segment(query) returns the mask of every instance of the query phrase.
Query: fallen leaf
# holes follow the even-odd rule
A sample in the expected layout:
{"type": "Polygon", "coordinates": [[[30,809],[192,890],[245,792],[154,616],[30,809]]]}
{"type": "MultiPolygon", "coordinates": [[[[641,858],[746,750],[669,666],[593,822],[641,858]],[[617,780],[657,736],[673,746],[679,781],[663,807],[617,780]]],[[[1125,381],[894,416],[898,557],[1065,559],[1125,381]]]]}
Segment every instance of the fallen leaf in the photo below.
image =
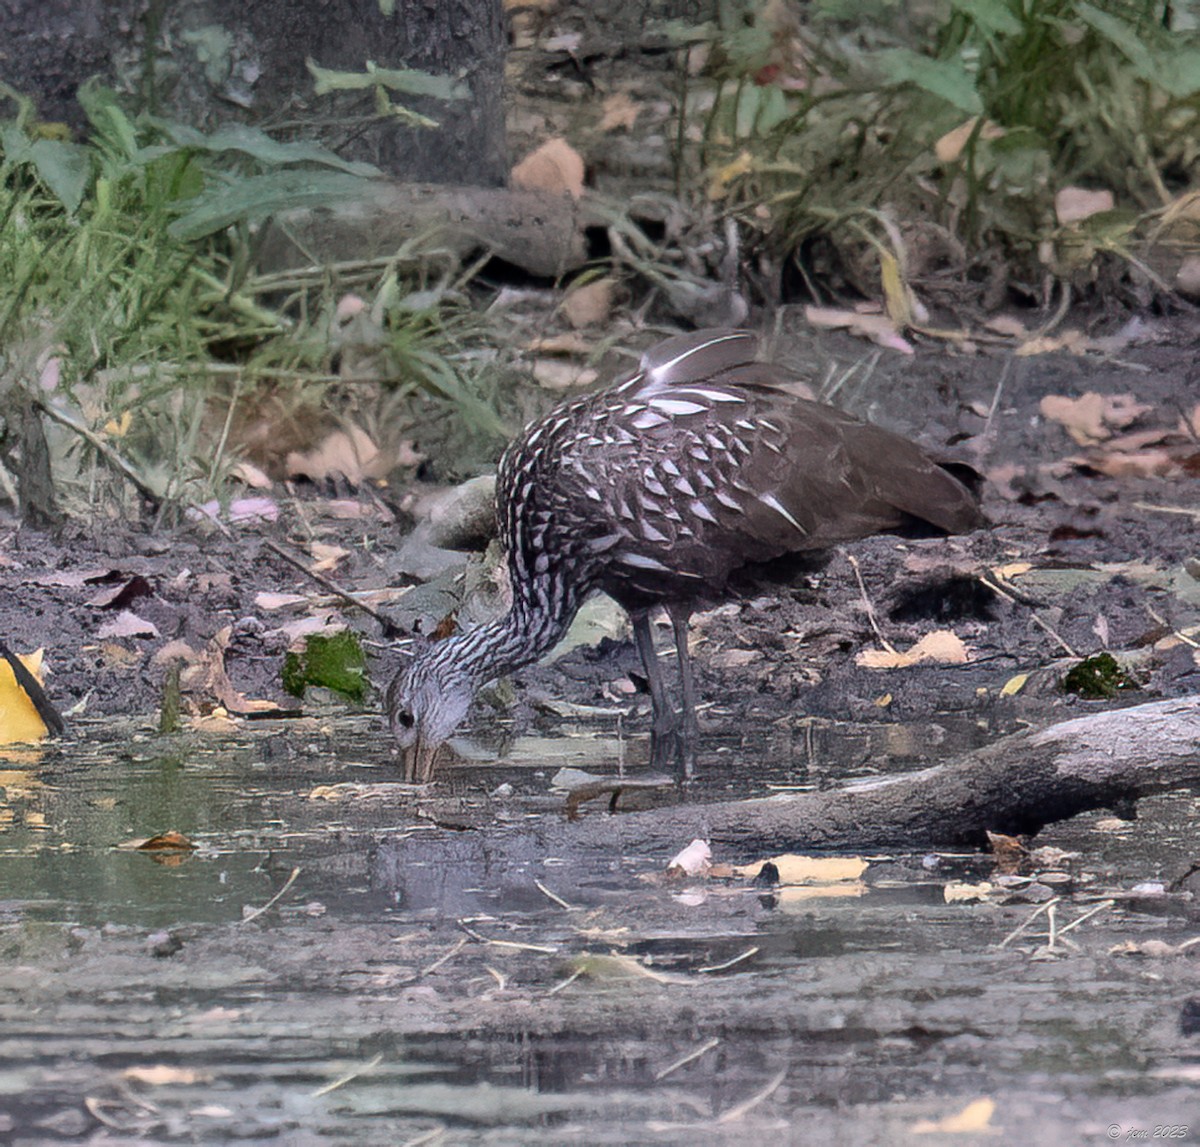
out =
{"type": "Polygon", "coordinates": [[[810,306],[805,307],[805,316],[808,322],[815,326],[827,329],[848,329],[851,334],[867,338],[878,345],[910,355],[915,353],[914,346],[902,337],[889,317],[881,314],[867,314],[845,309],[810,306]]]}
{"type": "Polygon", "coordinates": [[[782,854],[750,864],[733,866],[733,870],[737,875],[751,879],[757,877],[764,864],[773,864],[778,874],[778,883],[782,885],[827,884],[859,880],[869,867],[869,863],[861,857],[814,857],[795,854],[782,854]]]}
{"type": "MultiPolygon", "coordinates": [[[[5,658],[0,658],[0,744],[35,743],[44,740],[49,730],[29,692],[18,682],[14,670],[5,658]]],[[[43,650],[39,649],[29,654],[16,654],[17,659],[33,678],[39,688],[43,678],[42,668],[43,650]]]]}
{"type": "Polygon", "coordinates": [[[171,1084],[191,1085],[210,1081],[212,1077],[209,1073],[172,1065],[158,1064],[151,1066],[137,1066],[124,1069],[120,1074],[126,1080],[148,1086],[161,1086],[171,1084]]]}
{"type": "Polygon", "coordinates": [[[1107,190],[1094,190],[1078,187],[1067,187],[1058,191],[1055,197],[1055,211],[1059,224],[1065,225],[1077,222],[1096,214],[1113,210],[1115,202],[1112,192],[1107,190]]]}
{"type": "Polygon", "coordinates": [[[547,141],[528,155],[513,168],[510,174],[511,184],[517,188],[569,194],[576,199],[582,196],[584,187],[584,164],[580,154],[559,136],[547,141]]]}
{"type": "Polygon", "coordinates": [[[992,883],[985,881],[974,883],[969,883],[961,881],[949,881],[942,889],[944,902],[948,904],[952,903],[984,901],[997,889],[992,883]]]}
{"type": "Polygon", "coordinates": [[[1047,395],[1040,400],[1039,409],[1043,417],[1062,425],[1079,445],[1093,445],[1111,437],[1114,430],[1125,428],[1151,409],[1130,394],[1103,395],[1089,391],[1075,399],[1060,395],[1047,395]]]}
{"type": "Polygon", "coordinates": [[[286,457],[287,474],[294,477],[303,476],[316,483],[336,476],[358,486],[368,477],[383,477],[390,467],[368,434],[358,426],[352,425],[331,432],[314,450],[306,452],[291,451],[286,457]]]}
{"type": "Polygon", "coordinates": [[[999,692],[1001,697],[1015,696],[1023,689],[1029,678],[1029,673],[1019,673],[1009,678],[1001,688],[999,692]]]}
{"type": "Polygon", "coordinates": [[[601,132],[609,132],[619,128],[632,129],[641,111],[640,107],[627,92],[616,92],[606,98],[602,105],[602,117],[598,126],[601,132]]]}
{"type": "Polygon", "coordinates": [[[943,664],[964,664],[970,660],[969,649],[956,634],[947,629],[928,633],[906,652],[879,650],[869,650],[861,652],[855,658],[856,664],[873,669],[890,669],[907,667],[926,661],[932,661],[943,664]]]}
{"type": "Polygon", "coordinates": [[[128,610],[122,610],[112,619],[104,623],[98,630],[96,635],[99,640],[136,637],[153,638],[160,636],[158,629],[154,624],[140,617],[128,610]]]}
{"type": "Polygon", "coordinates": [[[255,595],[254,602],[255,607],[267,611],[305,605],[309,604],[309,598],[302,594],[275,592],[268,592],[264,591],[255,595]]]}
{"type": "Polygon", "coordinates": [[[136,575],[121,584],[103,591],[89,600],[87,605],[98,608],[122,609],[139,596],[152,596],[153,590],[148,580],[140,575],[136,575]]]}
{"type": "Polygon", "coordinates": [[[706,874],[711,866],[711,850],[707,842],[697,838],[673,857],[666,866],[666,872],[691,876],[706,874]]]}
{"type": "Polygon", "coordinates": [[[176,830],[169,830],[148,838],[137,838],[122,842],[117,847],[124,850],[152,851],[194,851],[197,847],[186,835],[176,830]]]}
{"type": "Polygon", "coordinates": [[[599,325],[608,321],[611,313],[615,284],[615,280],[610,277],[603,277],[572,289],[567,294],[562,307],[564,313],[569,323],[576,329],[599,325]]]}
{"type": "Polygon", "coordinates": [[[310,552],[315,560],[309,567],[314,572],[325,573],[335,568],[340,561],[349,555],[350,551],[343,547],[317,541],[313,541],[309,546],[310,552]]]}
{"type": "MultiPolygon", "coordinates": [[[[935,144],[935,155],[940,163],[951,164],[957,161],[976,128],[979,117],[972,117],[957,127],[945,133],[935,144]]],[[[990,121],[985,121],[979,132],[978,138],[985,140],[993,140],[1004,137],[1006,130],[990,121]]]]}
{"type": "Polygon", "coordinates": [[[987,1097],[971,1102],[958,1114],[945,1117],[939,1121],[920,1120],[913,1124],[912,1129],[915,1134],[936,1133],[955,1134],[976,1133],[991,1130],[990,1120],[995,1110],[995,1102],[987,1097]]]}
{"type": "Polygon", "coordinates": [[[1019,357],[1029,357],[1064,350],[1074,354],[1085,354],[1091,345],[1081,331],[1069,329],[1057,336],[1043,336],[1030,338],[1015,349],[1015,355],[1019,357]]]}
{"type": "Polygon", "coordinates": [[[598,376],[596,370],[570,362],[557,359],[537,359],[532,366],[532,373],[540,385],[550,390],[562,390],[590,385],[595,382],[598,376]]]}
{"type": "Polygon", "coordinates": [[[260,489],[268,489],[273,485],[272,481],[260,468],[245,460],[241,460],[234,464],[230,472],[232,476],[251,488],[260,489]]]}
{"type": "Polygon", "coordinates": [[[1006,315],[999,315],[987,320],[984,324],[985,329],[999,335],[1011,337],[1018,339],[1026,339],[1028,332],[1025,324],[1015,317],[1006,315]]]}

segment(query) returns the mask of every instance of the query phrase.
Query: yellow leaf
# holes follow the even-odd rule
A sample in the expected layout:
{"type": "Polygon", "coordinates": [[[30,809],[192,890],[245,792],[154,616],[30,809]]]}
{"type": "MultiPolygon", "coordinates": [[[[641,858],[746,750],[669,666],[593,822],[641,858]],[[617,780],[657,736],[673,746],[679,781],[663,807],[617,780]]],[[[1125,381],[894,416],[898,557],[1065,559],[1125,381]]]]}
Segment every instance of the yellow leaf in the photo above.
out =
{"type": "Polygon", "coordinates": [[[754,166],[752,158],[748,151],[742,151],[738,157],[729,163],[717,169],[713,174],[707,190],[708,198],[714,200],[723,198],[732,182],[738,178],[751,172],[754,166]]]}
{"type": "Polygon", "coordinates": [[[1000,696],[1013,696],[1020,692],[1027,682],[1029,677],[1029,673],[1019,673],[1008,679],[1002,687],[1000,691],[1000,696]]]}
{"type": "Polygon", "coordinates": [[[123,438],[128,432],[132,423],[132,413],[129,409],[116,418],[107,420],[103,428],[106,435],[115,438],[123,438]]]}
{"type": "Polygon", "coordinates": [[[916,1133],[939,1133],[960,1134],[992,1130],[990,1121],[995,1109],[995,1102],[987,1097],[971,1102],[959,1113],[936,1121],[921,1120],[914,1124],[912,1130],[916,1133]]]}
{"type": "MultiPolygon", "coordinates": [[[[12,669],[6,660],[0,658],[0,744],[9,744],[17,742],[38,742],[46,737],[48,730],[33,702],[25,691],[17,682],[12,669]]],[[[40,683],[42,678],[42,666],[43,650],[39,649],[31,654],[18,655],[18,659],[40,683]]]]}

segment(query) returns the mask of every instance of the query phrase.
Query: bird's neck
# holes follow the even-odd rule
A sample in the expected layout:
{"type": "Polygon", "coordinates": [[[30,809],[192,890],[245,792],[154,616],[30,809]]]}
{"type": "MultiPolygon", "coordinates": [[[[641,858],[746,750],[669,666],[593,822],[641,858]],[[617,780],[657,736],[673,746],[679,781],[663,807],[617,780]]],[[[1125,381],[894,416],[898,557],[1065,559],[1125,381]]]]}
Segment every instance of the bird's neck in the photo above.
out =
{"type": "Polygon", "coordinates": [[[461,643],[456,655],[459,665],[468,671],[477,685],[512,672],[537,660],[564,636],[582,601],[571,587],[553,578],[542,578],[532,583],[513,580],[513,605],[506,614],[455,639],[461,643]]]}

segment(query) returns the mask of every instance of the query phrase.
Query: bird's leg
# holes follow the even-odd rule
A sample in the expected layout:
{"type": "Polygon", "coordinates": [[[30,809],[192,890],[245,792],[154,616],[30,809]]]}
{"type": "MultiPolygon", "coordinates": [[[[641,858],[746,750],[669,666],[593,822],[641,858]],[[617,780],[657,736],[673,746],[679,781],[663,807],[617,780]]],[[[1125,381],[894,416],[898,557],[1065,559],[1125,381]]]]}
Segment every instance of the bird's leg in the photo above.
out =
{"type": "Polygon", "coordinates": [[[654,717],[652,728],[656,736],[674,734],[678,727],[678,719],[667,696],[661,666],[654,645],[648,610],[630,611],[636,645],[644,667],[652,702],[654,717]]]}
{"type": "Polygon", "coordinates": [[[698,739],[699,729],[696,707],[695,683],[688,644],[689,624],[692,609],[679,603],[667,607],[674,631],[679,667],[683,708],[681,730],[681,762],[685,778],[689,779],[694,775],[696,743],[698,739]]]}

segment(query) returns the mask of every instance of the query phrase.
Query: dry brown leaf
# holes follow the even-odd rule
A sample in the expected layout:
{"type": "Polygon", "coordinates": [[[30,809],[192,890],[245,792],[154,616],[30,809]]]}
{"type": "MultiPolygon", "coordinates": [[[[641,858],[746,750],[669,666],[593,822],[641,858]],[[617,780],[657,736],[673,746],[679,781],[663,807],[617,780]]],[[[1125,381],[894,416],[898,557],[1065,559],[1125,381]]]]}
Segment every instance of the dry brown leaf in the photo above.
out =
{"type": "MultiPolygon", "coordinates": [[[[939,162],[946,164],[954,163],[959,157],[975,129],[979,117],[973,117],[945,134],[935,143],[935,155],[939,162]]],[[[1006,133],[1006,129],[986,120],[979,133],[979,139],[988,140],[1002,138],[1006,133]]]]}
{"type": "Polygon", "coordinates": [[[95,634],[99,640],[137,637],[154,638],[160,635],[156,625],[127,610],[122,610],[113,618],[103,624],[95,634]]]}
{"type": "Polygon", "coordinates": [[[313,541],[308,548],[314,560],[309,569],[315,572],[325,573],[335,568],[340,561],[349,555],[350,551],[343,547],[317,541],[313,541]]]}
{"type": "Polygon", "coordinates": [[[890,669],[907,667],[926,661],[932,661],[943,664],[965,664],[971,659],[969,649],[956,634],[948,630],[940,630],[928,633],[906,652],[879,650],[865,650],[856,656],[856,664],[873,669],[890,669]]]}
{"type": "Polygon", "coordinates": [[[212,1076],[208,1073],[172,1065],[157,1064],[149,1066],[135,1066],[124,1069],[120,1074],[123,1079],[148,1086],[161,1086],[171,1084],[191,1085],[210,1081],[212,1076]]]}
{"type": "Polygon", "coordinates": [[[287,456],[286,465],[288,474],[294,477],[303,476],[317,483],[338,475],[354,485],[361,484],[365,478],[385,476],[391,464],[386,460],[369,436],[359,426],[351,426],[333,431],[313,450],[307,452],[291,451],[287,456]]]}
{"type": "Polygon", "coordinates": [[[1099,213],[1113,210],[1115,202],[1112,192],[1105,190],[1094,190],[1078,187],[1067,187],[1058,191],[1055,197],[1055,213],[1058,221],[1062,226],[1077,222],[1099,213]]]}
{"type": "Polygon", "coordinates": [[[600,132],[609,132],[619,128],[632,129],[642,109],[627,92],[616,92],[606,98],[602,104],[603,112],[599,125],[600,132]]]}
{"type": "Polygon", "coordinates": [[[774,864],[778,872],[780,884],[822,884],[859,880],[869,867],[868,862],[860,857],[814,857],[795,854],[782,854],[746,865],[734,866],[734,872],[743,877],[751,879],[756,878],[765,862],[774,864]]]}
{"type": "Polygon", "coordinates": [[[563,303],[563,311],[569,323],[576,329],[598,325],[607,322],[611,314],[615,285],[615,280],[610,277],[604,277],[572,289],[568,293],[563,303]]]}
{"type": "Polygon", "coordinates": [[[990,1121],[995,1110],[995,1102],[987,1097],[971,1102],[958,1114],[945,1117],[938,1121],[920,1120],[911,1127],[914,1133],[930,1133],[953,1134],[978,1133],[992,1130],[990,1121]]]}
{"type": "Polygon", "coordinates": [[[255,595],[254,604],[256,608],[268,611],[305,605],[309,604],[309,598],[305,595],[301,594],[263,591],[255,595]]]}
{"type": "Polygon", "coordinates": [[[1164,477],[1178,475],[1186,468],[1182,461],[1168,449],[1161,448],[1138,451],[1107,450],[1084,456],[1077,456],[1071,459],[1073,463],[1114,478],[1135,477],[1164,477]]]}
{"type": "Polygon", "coordinates": [[[594,344],[581,334],[572,331],[531,339],[526,345],[526,349],[532,352],[553,355],[571,356],[575,355],[584,356],[591,353],[594,344]]]}
{"type": "Polygon", "coordinates": [[[511,171],[511,183],[518,188],[568,194],[575,198],[581,197],[584,189],[584,164],[580,154],[559,136],[545,142],[517,164],[511,171]]]}
{"type": "Polygon", "coordinates": [[[537,359],[532,366],[532,373],[539,384],[549,390],[563,390],[591,385],[598,377],[596,370],[567,361],[556,359],[537,359]]]}
{"type": "Polygon", "coordinates": [[[1073,354],[1085,354],[1091,345],[1081,331],[1070,329],[1057,336],[1040,336],[1029,339],[1016,348],[1015,355],[1019,357],[1030,357],[1065,350],[1073,354]]]}
{"type": "Polygon", "coordinates": [[[1111,437],[1114,430],[1128,426],[1152,408],[1138,402],[1132,394],[1103,395],[1089,391],[1075,399],[1060,395],[1048,395],[1042,398],[1038,408],[1043,417],[1061,424],[1079,445],[1093,445],[1111,437]]]}
{"type": "Polygon", "coordinates": [[[268,489],[273,485],[272,481],[260,468],[245,460],[240,460],[231,469],[231,475],[252,488],[259,489],[268,489]]]}
{"type": "Polygon", "coordinates": [[[1027,339],[1028,331],[1024,323],[1015,317],[1007,315],[998,315],[984,322],[984,328],[998,335],[1020,339],[1027,339]]]}
{"type": "Polygon", "coordinates": [[[915,353],[912,344],[902,337],[889,317],[881,314],[867,314],[845,309],[810,306],[805,307],[805,317],[812,325],[828,329],[847,329],[852,334],[867,338],[878,345],[910,355],[915,353]]]}

